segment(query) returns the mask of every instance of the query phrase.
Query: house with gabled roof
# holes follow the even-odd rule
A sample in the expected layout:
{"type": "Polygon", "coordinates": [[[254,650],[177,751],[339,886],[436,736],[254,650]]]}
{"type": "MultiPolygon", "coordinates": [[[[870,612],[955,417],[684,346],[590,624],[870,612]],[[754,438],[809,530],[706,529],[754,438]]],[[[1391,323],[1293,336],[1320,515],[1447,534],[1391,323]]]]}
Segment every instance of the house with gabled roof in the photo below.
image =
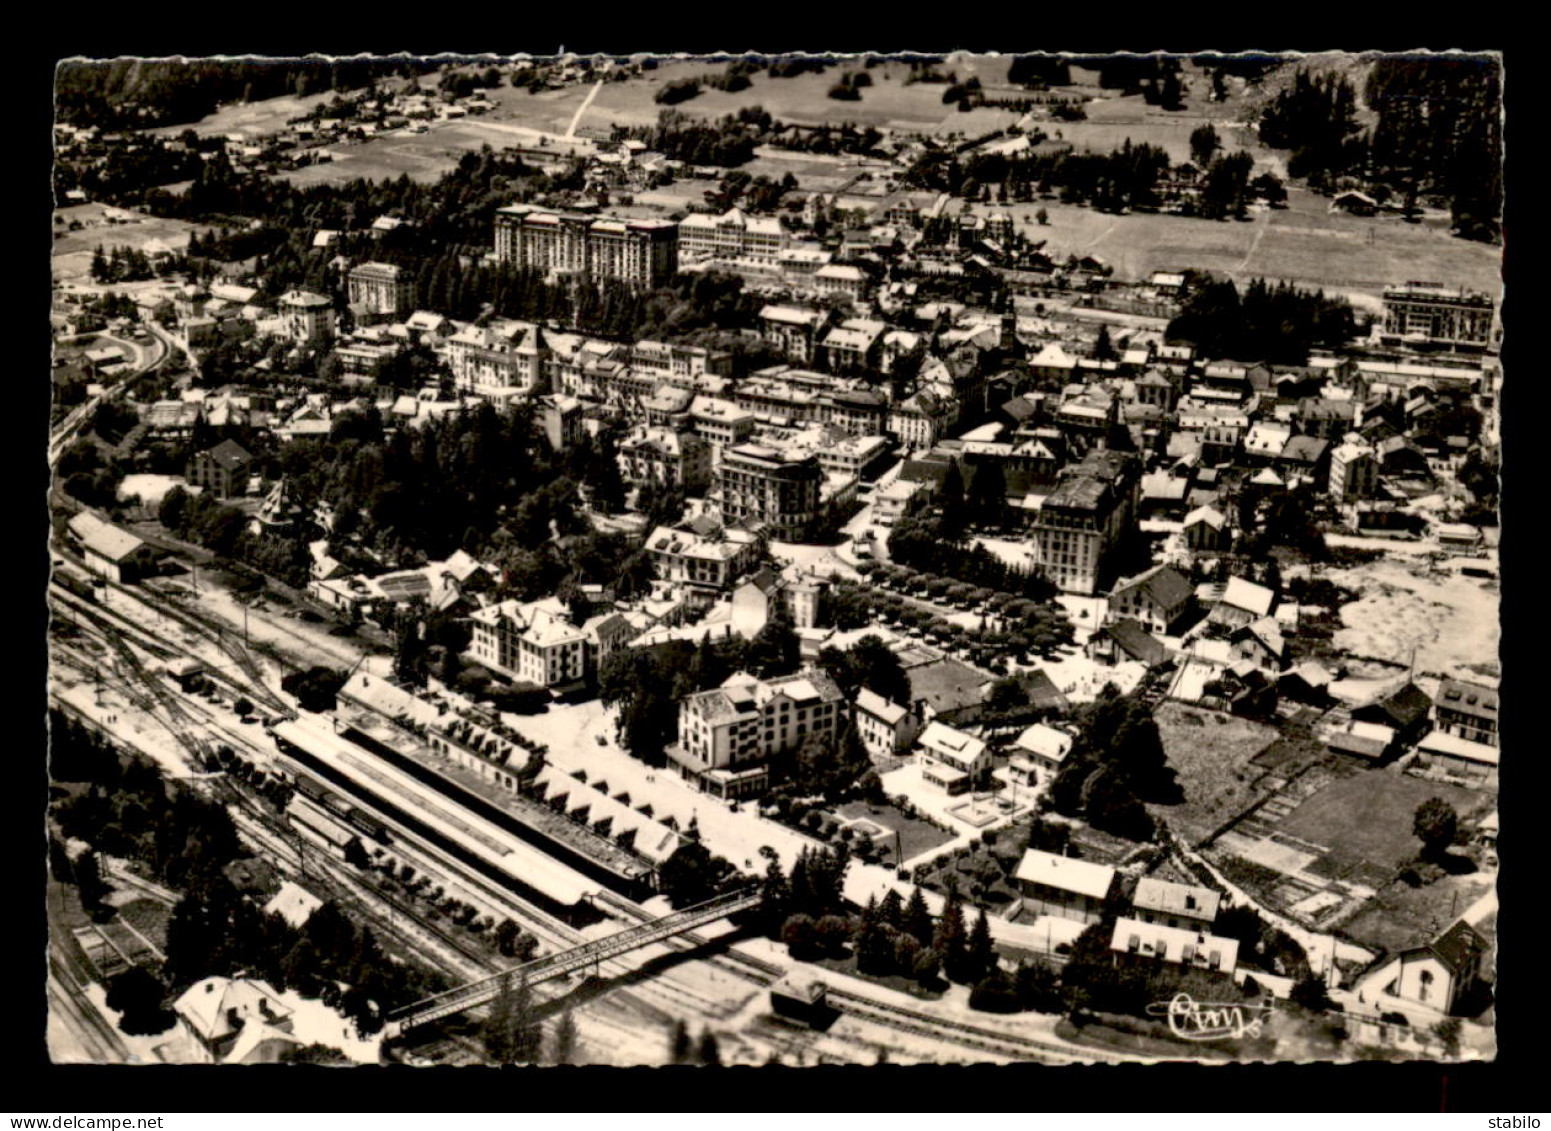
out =
{"type": "Polygon", "coordinates": [[[1226,515],[1215,506],[1198,506],[1184,517],[1183,535],[1187,547],[1193,551],[1204,553],[1222,553],[1232,548],[1233,534],[1226,515]]]}
{"type": "Polygon", "coordinates": [[[172,1007],[183,1033],[190,1038],[208,1063],[276,1063],[287,1050],[304,1044],[293,1032],[292,1010],[281,1001],[278,993],[266,982],[255,979],[212,976],[197,982],[175,1001],[172,1007]]]}
{"type": "Polygon", "coordinates": [[[1226,625],[1232,628],[1244,626],[1271,614],[1276,604],[1277,596],[1273,590],[1241,577],[1231,577],[1227,583],[1221,596],[1209,613],[1209,619],[1212,623],[1226,625]]]}
{"type": "Polygon", "coordinates": [[[1459,919],[1433,941],[1403,950],[1381,960],[1355,981],[1354,989],[1363,1001],[1381,1008],[1390,1008],[1412,1017],[1431,1018],[1453,1014],[1479,980],[1489,943],[1479,930],[1464,919],[1459,919]]]}
{"type": "Polygon", "coordinates": [[[1088,923],[1098,922],[1115,883],[1116,871],[1112,866],[1059,855],[1031,848],[1025,852],[1014,875],[1022,896],[1024,913],[1031,917],[1045,915],[1088,923]]]}
{"type": "Polygon", "coordinates": [[[1139,662],[1152,669],[1170,662],[1171,654],[1168,648],[1153,636],[1136,619],[1126,618],[1102,627],[1091,636],[1083,648],[1090,658],[1103,663],[1139,662]]]}
{"type": "Polygon", "coordinates": [[[1221,900],[1220,894],[1210,888],[1173,882],[1150,876],[1140,878],[1132,897],[1133,917],[1149,924],[1161,924],[1173,928],[1209,931],[1216,918],[1221,900]]]}
{"type": "Polygon", "coordinates": [[[1460,680],[1446,679],[1441,684],[1434,705],[1436,728],[1440,732],[1494,747],[1498,745],[1498,693],[1496,689],[1460,680]]]}
{"type": "Polygon", "coordinates": [[[879,761],[896,757],[911,748],[922,728],[922,721],[909,707],[887,700],[869,688],[862,687],[857,692],[853,705],[853,718],[863,745],[874,760],[879,761]]]}
{"type": "Polygon", "coordinates": [[[1109,943],[1117,963],[1125,961],[1174,964],[1229,975],[1236,969],[1239,943],[1234,939],[1216,936],[1206,932],[1131,918],[1118,918],[1109,943]]]}
{"type": "Polygon", "coordinates": [[[923,779],[951,794],[961,793],[976,786],[989,772],[993,760],[985,741],[933,719],[916,739],[920,752],[920,766],[923,779]]]}
{"type": "Polygon", "coordinates": [[[1106,619],[1111,622],[1129,619],[1136,621],[1149,631],[1168,635],[1190,610],[1194,599],[1194,592],[1189,580],[1170,565],[1160,565],[1116,584],[1110,596],[1106,619]]]}

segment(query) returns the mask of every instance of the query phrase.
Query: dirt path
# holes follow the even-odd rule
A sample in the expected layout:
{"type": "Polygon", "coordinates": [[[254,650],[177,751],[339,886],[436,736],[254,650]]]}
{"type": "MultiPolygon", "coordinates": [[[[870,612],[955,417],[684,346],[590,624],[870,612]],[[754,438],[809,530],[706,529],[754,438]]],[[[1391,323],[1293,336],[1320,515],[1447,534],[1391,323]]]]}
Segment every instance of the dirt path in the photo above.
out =
{"type": "Polygon", "coordinates": [[[577,128],[583,116],[589,108],[597,94],[604,84],[601,79],[592,88],[582,103],[578,106],[564,135],[565,140],[574,139],[577,128]]]}

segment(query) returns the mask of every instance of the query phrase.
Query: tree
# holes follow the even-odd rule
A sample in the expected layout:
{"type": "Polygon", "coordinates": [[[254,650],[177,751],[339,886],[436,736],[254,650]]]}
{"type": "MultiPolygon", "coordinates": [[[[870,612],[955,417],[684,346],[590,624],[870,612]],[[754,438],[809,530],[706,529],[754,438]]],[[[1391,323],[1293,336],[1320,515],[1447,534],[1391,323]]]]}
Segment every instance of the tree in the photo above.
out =
{"type": "Polygon", "coordinates": [[[1189,141],[1192,159],[1199,169],[1206,169],[1221,146],[1220,137],[1212,124],[1207,123],[1192,131],[1189,141]]]}
{"type": "Polygon", "coordinates": [[[932,946],[934,931],[932,918],[920,887],[916,885],[906,905],[904,913],[903,929],[917,940],[923,948],[932,946]]]}
{"type": "Polygon", "coordinates": [[[1049,215],[1047,210],[1042,206],[1037,211],[1035,215],[1037,222],[1040,226],[1047,226],[1049,222],[1049,215]]]}
{"type": "Polygon", "coordinates": [[[510,975],[502,975],[498,992],[493,1002],[483,1030],[484,1045],[488,1055],[499,1064],[532,1063],[538,1059],[542,1036],[533,1008],[532,992],[525,976],[513,988],[510,975]]]}
{"type": "Polygon", "coordinates": [[[1118,360],[1119,355],[1112,342],[1107,326],[1102,326],[1095,343],[1094,358],[1100,361],[1113,361],[1118,360]]]}
{"type": "Polygon", "coordinates": [[[149,1036],[164,1032],[176,1023],[176,1016],[163,1006],[166,990],[161,981],[142,967],[134,966],[110,981],[105,1001],[110,1009],[122,1014],[118,1027],[124,1034],[149,1036]]]}
{"type": "Polygon", "coordinates": [[[358,869],[365,869],[370,866],[371,860],[362,842],[359,837],[352,836],[344,848],[344,857],[347,863],[358,869]]]}
{"type": "Polygon", "coordinates": [[[1423,843],[1421,854],[1423,859],[1436,861],[1442,859],[1452,845],[1458,828],[1458,814],[1451,805],[1439,798],[1431,798],[1421,803],[1415,812],[1412,831],[1423,843]]]}
{"type": "Polygon", "coordinates": [[[679,1065],[688,1063],[691,1055],[692,1047],[692,1040],[687,1026],[682,1019],[676,1019],[671,1027],[669,1040],[670,1048],[670,1064],[679,1065]]]}
{"type": "Polygon", "coordinates": [[[718,1042],[715,1036],[709,1029],[704,1029],[701,1035],[696,1052],[698,1061],[702,1066],[715,1067],[722,1065],[718,1042]]]}
{"type": "Polygon", "coordinates": [[[967,980],[977,980],[997,971],[997,961],[986,912],[982,908],[969,937],[966,958],[966,968],[967,980]]]}
{"type": "Polygon", "coordinates": [[[573,1065],[576,1060],[578,1034],[574,1017],[571,1009],[565,1009],[555,1027],[551,1057],[552,1063],[559,1065],[573,1065]]]}
{"type": "Polygon", "coordinates": [[[971,980],[967,946],[967,933],[965,924],[962,898],[956,887],[950,887],[942,916],[938,920],[933,946],[942,957],[944,975],[951,981],[962,984],[971,980]]]}
{"type": "Polygon", "coordinates": [[[97,855],[94,851],[87,850],[75,861],[74,872],[82,907],[89,914],[95,917],[105,909],[104,899],[111,889],[102,877],[97,855]]]}
{"type": "Polygon", "coordinates": [[[1296,1004],[1312,1012],[1324,1012],[1334,1007],[1327,990],[1324,980],[1318,976],[1311,974],[1295,982],[1290,994],[1290,999],[1296,1004]]]}

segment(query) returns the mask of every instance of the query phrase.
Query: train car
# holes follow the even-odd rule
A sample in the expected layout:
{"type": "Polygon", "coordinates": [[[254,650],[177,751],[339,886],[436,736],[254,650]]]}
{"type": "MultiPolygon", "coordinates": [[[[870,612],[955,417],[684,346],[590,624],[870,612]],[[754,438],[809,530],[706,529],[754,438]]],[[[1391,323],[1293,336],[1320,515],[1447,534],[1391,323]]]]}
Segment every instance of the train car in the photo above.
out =
{"type": "Polygon", "coordinates": [[[344,797],[331,791],[325,791],[324,795],[320,800],[323,807],[336,817],[348,820],[353,808],[344,797]]]}
{"type": "Polygon", "coordinates": [[[286,812],[287,818],[291,823],[340,853],[355,836],[354,832],[324,811],[303,800],[293,799],[286,812]]]}
{"type": "Polygon", "coordinates": [[[297,792],[315,802],[321,802],[324,796],[330,793],[327,788],[310,776],[304,773],[297,773],[294,778],[294,784],[297,792]]]}
{"type": "Polygon", "coordinates": [[[356,807],[351,807],[348,811],[347,818],[350,824],[367,836],[381,844],[386,845],[391,844],[391,839],[388,829],[380,821],[356,807]]]}

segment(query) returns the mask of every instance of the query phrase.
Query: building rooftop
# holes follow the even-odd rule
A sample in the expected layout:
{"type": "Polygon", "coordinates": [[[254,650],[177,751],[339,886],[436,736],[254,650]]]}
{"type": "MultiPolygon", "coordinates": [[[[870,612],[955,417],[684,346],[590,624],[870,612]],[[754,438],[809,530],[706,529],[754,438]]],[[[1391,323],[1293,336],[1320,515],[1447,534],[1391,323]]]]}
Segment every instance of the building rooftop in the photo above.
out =
{"type": "Polygon", "coordinates": [[[1106,898],[1112,886],[1116,872],[1111,866],[1053,854],[1039,850],[1031,849],[1025,852],[1015,874],[1019,881],[1037,884],[1102,900],[1106,898]]]}
{"type": "Polygon", "coordinates": [[[1139,910],[1147,910],[1169,915],[1185,915],[1210,922],[1216,918],[1221,898],[1220,894],[1206,887],[1180,884],[1149,876],[1139,879],[1133,898],[1133,907],[1139,910]]]}

